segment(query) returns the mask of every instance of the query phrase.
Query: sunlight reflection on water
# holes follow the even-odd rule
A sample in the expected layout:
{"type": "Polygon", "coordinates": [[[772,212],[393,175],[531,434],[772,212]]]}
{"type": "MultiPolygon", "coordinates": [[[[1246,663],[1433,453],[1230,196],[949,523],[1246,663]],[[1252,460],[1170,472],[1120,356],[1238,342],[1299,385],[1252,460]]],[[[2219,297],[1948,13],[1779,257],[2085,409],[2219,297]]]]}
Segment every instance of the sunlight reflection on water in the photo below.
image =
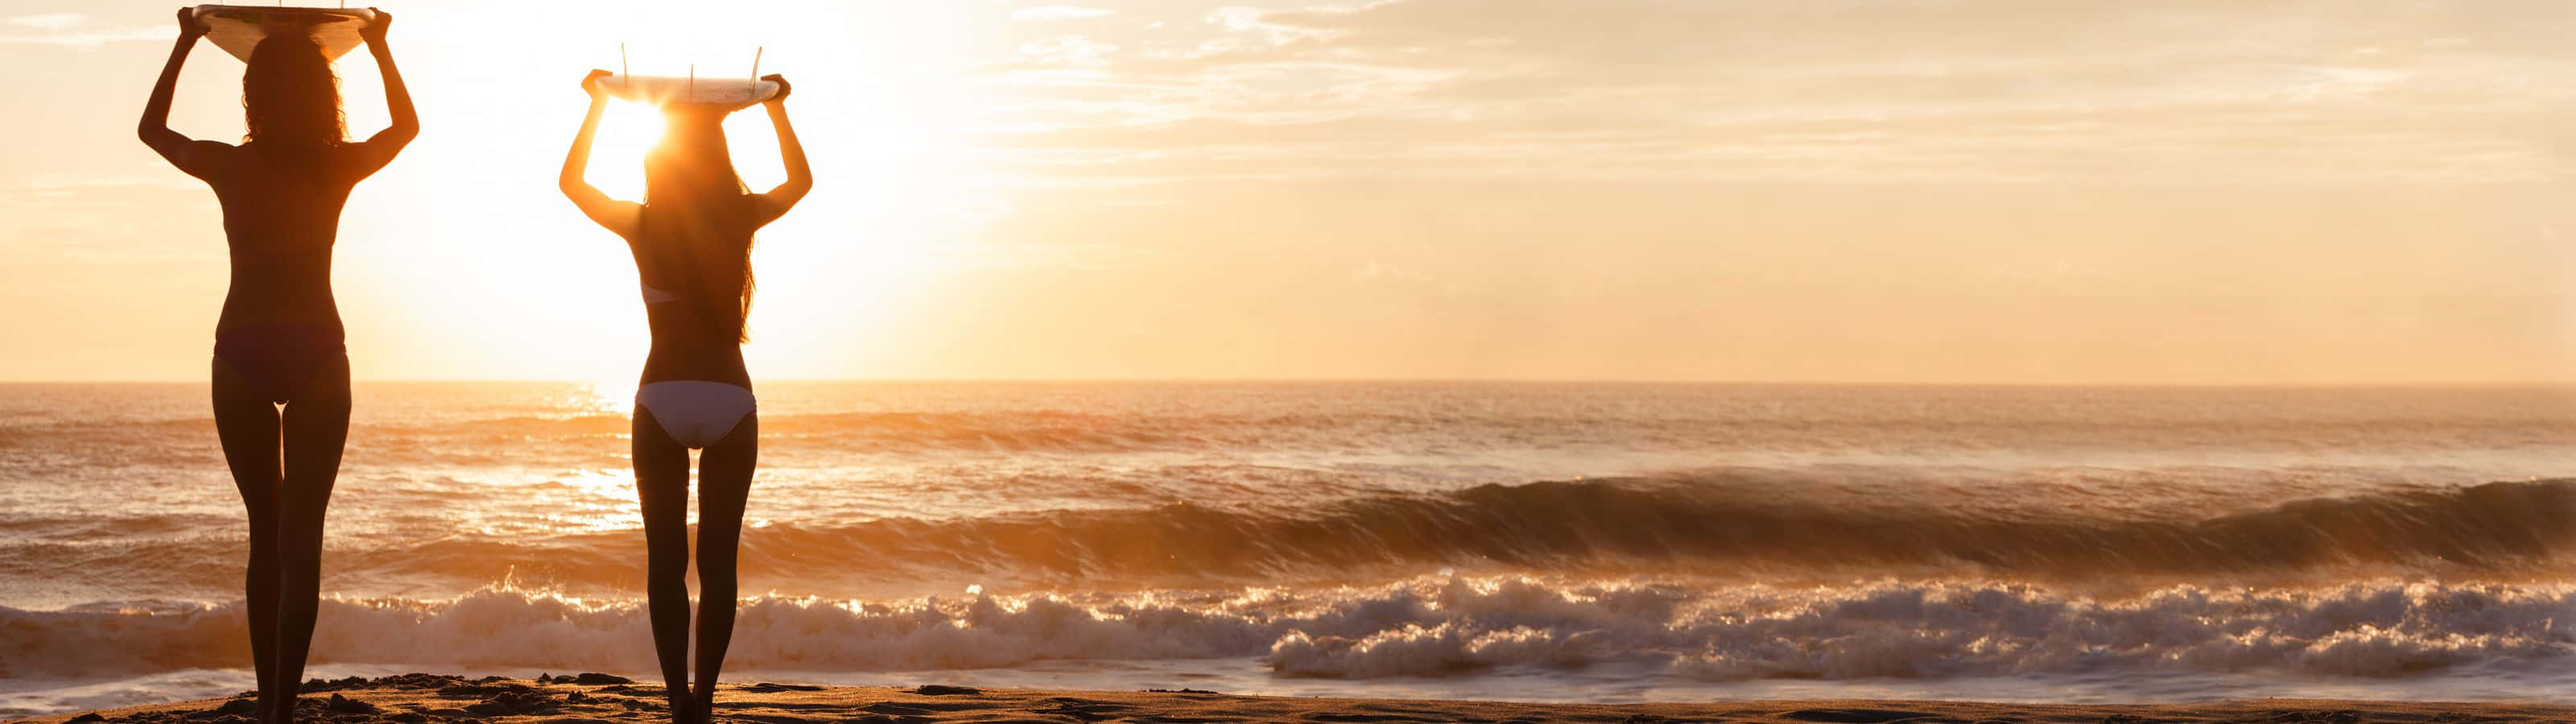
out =
{"type": "Polygon", "coordinates": [[[567,407],[603,414],[632,415],[636,386],[632,381],[602,380],[589,383],[581,399],[571,400],[567,407]]]}

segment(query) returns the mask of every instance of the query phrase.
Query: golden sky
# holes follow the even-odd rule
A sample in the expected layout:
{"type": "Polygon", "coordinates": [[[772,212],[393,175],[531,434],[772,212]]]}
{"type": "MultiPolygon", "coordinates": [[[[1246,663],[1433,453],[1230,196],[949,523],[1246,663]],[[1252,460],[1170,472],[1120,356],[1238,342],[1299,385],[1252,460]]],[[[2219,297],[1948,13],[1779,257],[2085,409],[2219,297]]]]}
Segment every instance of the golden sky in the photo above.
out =
{"type": "MultiPolygon", "coordinates": [[[[816,166],[816,192],[759,239],[750,364],[758,378],[1490,378],[1905,382],[2348,383],[2576,381],[2576,3],[2299,2],[1424,0],[1272,5],[1183,2],[766,2],[764,12],[711,12],[712,3],[452,1],[399,4],[393,43],[424,117],[420,140],[354,195],[343,221],[336,280],[359,378],[628,379],[647,342],[629,255],[555,192],[552,173],[582,113],[582,72],[617,65],[622,41],[636,71],[748,76],[753,49],[798,86],[791,108],[816,166]]],[[[225,285],[224,244],[212,195],[138,144],[130,130],[170,42],[169,3],[0,1],[0,127],[14,141],[0,163],[0,305],[19,311],[0,338],[0,379],[200,379],[225,285]]],[[[201,43],[182,82],[173,127],[198,138],[237,140],[239,61],[201,43]]],[[[650,115],[628,108],[609,118],[593,180],[631,195],[650,115]]],[[[761,189],[782,177],[762,116],[746,112],[729,124],[745,179],[761,189]]],[[[355,135],[384,123],[375,69],[362,51],[340,63],[355,135]]]]}

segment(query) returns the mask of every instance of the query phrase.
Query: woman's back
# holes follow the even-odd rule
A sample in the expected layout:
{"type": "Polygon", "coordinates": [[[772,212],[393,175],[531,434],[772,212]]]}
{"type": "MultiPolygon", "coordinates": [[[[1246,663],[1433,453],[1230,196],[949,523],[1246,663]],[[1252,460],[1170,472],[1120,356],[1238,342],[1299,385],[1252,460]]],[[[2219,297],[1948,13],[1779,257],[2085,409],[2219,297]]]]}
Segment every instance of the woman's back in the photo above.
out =
{"type": "Polygon", "coordinates": [[[748,389],[749,379],[739,351],[753,286],[748,257],[755,231],[784,208],[746,190],[736,173],[721,127],[724,112],[693,108],[668,110],[669,122],[661,139],[647,156],[645,170],[646,199],[640,204],[618,204],[608,213],[618,221],[608,227],[626,240],[636,264],[653,343],[642,376],[643,383],[696,380],[731,384],[748,389]]]}
{"type": "Polygon", "coordinates": [[[225,150],[209,180],[221,204],[231,263],[231,282],[217,334],[239,327],[288,327],[339,334],[340,324],[331,287],[331,261],[340,214],[359,175],[346,172],[351,149],[342,143],[312,148],[269,146],[255,142],[225,150]]]}
{"type": "Polygon", "coordinates": [[[748,278],[744,270],[752,230],[696,226],[695,231],[677,233],[653,227],[656,214],[648,210],[639,215],[643,220],[627,240],[638,267],[638,275],[652,342],[641,377],[645,383],[673,380],[700,380],[729,383],[748,388],[751,383],[739,348],[744,321],[743,290],[748,278]]]}

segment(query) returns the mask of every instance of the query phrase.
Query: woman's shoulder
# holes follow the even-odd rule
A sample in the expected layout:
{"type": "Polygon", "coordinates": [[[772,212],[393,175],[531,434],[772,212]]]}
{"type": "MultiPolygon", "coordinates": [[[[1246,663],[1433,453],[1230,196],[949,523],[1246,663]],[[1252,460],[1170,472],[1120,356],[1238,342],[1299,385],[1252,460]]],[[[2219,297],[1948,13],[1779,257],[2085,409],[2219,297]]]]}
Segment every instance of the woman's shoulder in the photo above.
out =
{"type": "Polygon", "coordinates": [[[317,160],[336,163],[349,155],[350,143],[314,144],[282,143],[271,141],[247,140],[237,146],[232,147],[234,154],[245,159],[282,161],[302,165],[317,160]]]}
{"type": "Polygon", "coordinates": [[[291,157],[308,157],[316,155],[335,158],[355,154],[362,150],[360,143],[345,141],[317,143],[266,141],[255,139],[248,139],[237,145],[226,145],[246,154],[291,157]]]}
{"type": "MultiPolygon", "coordinates": [[[[366,160],[359,143],[337,142],[317,144],[285,143],[251,140],[239,145],[233,154],[245,161],[297,175],[320,168],[327,177],[337,178],[348,176],[364,167],[366,160]]],[[[360,178],[346,178],[353,183],[360,178]]]]}

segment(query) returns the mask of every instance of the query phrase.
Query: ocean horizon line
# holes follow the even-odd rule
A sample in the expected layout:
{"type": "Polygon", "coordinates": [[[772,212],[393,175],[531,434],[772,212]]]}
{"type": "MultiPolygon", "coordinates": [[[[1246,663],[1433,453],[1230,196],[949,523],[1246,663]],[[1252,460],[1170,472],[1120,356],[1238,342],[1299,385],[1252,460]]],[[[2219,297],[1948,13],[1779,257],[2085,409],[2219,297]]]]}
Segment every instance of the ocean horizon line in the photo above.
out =
{"type": "MultiPolygon", "coordinates": [[[[2453,390],[2576,389],[2576,379],[2544,380],[2483,380],[2187,381],[2022,381],[1966,380],[1938,381],[1639,378],[1465,377],[1282,377],[1230,376],[970,377],[889,377],[754,377],[758,383],[901,384],[1479,384],[1502,385],[1616,385],[1767,388],[1795,387],[1917,389],[2138,389],[2215,390],[2238,389],[2295,390],[2453,390]]],[[[394,377],[352,379],[356,384],[576,384],[620,382],[622,378],[545,378],[394,377]]],[[[91,385],[163,385],[204,384],[203,377],[184,378],[72,379],[0,379],[0,386],[91,385]]]]}

